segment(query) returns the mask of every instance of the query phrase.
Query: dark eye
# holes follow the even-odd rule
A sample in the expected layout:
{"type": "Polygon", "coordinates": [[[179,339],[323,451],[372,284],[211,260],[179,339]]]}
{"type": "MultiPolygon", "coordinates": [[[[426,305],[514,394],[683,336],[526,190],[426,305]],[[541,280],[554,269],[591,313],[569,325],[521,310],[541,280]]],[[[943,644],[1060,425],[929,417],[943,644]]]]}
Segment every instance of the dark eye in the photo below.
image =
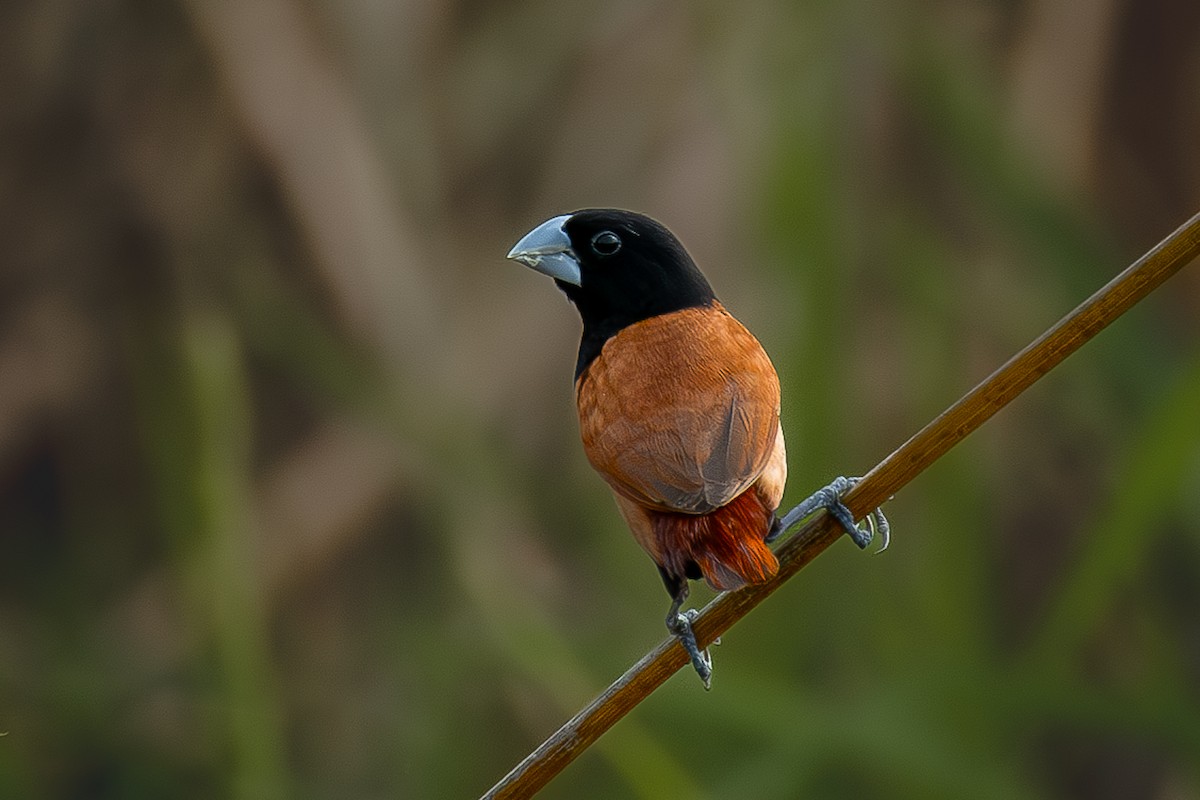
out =
{"type": "Polygon", "coordinates": [[[610,231],[604,231],[597,234],[592,238],[591,243],[592,248],[599,256],[610,256],[618,252],[621,247],[621,239],[614,233],[610,231]]]}

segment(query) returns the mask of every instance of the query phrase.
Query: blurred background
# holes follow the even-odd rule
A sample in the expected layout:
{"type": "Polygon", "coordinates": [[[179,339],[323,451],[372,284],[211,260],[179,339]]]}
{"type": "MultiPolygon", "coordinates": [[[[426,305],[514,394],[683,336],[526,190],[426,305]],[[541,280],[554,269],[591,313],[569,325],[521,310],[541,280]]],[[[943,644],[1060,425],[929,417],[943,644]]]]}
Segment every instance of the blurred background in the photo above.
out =
{"type": "MultiPolygon", "coordinates": [[[[581,453],[570,385],[580,324],[552,282],[502,257],[538,221],[582,206],[627,206],[661,219],[683,239],[727,305],[761,338],[783,377],[793,503],[837,474],[860,474],[1200,207],[1200,6],[1192,0],[1027,0],[1023,2],[430,2],[42,0],[0,6],[0,798],[428,798],[477,796],[663,636],[668,596],[581,453]]],[[[1193,264],[930,469],[889,505],[895,540],[886,555],[868,556],[842,541],[724,637],[711,693],[680,672],[543,791],[544,798],[1200,798],[1200,265],[1193,264]]]]}

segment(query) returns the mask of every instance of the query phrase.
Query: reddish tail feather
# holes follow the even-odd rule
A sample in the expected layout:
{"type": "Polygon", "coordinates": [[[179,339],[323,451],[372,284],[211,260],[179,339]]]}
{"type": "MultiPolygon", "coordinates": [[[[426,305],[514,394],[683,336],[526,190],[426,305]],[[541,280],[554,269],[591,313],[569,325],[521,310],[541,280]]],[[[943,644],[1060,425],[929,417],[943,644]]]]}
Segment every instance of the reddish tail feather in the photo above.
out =
{"type": "Polygon", "coordinates": [[[765,506],[756,489],[752,487],[724,506],[708,514],[698,515],[659,513],[654,517],[654,529],[664,568],[672,575],[694,577],[697,567],[711,587],[720,590],[735,590],[747,584],[764,582],[776,574],[779,562],[764,540],[772,522],[773,510],[765,506]]]}

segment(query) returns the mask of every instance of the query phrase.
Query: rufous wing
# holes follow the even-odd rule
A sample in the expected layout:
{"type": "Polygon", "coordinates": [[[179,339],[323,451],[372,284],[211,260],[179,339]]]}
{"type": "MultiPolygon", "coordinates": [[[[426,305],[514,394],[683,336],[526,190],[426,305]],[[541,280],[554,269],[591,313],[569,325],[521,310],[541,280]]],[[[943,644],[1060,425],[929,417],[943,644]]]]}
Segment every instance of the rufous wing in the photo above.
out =
{"type": "Polygon", "coordinates": [[[706,514],[727,504],[753,484],[764,471],[777,444],[779,425],[779,384],[774,368],[757,340],[718,304],[656,316],[627,326],[612,337],[577,381],[576,397],[584,449],[592,465],[620,495],[654,510],[692,514],[706,514]]]}

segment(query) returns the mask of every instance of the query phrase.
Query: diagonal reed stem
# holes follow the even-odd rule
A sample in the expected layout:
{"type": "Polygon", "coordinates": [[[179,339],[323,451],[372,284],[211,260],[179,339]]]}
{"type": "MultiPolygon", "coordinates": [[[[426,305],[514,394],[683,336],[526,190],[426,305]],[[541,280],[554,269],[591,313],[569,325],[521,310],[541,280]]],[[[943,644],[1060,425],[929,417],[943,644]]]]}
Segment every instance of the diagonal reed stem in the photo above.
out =
{"type": "MultiPolygon", "coordinates": [[[[994,372],[873,468],[843,499],[857,519],[879,506],[1012,400],[1200,254],[1200,212],[994,372]]],[[[527,798],[533,795],[689,660],[679,642],[670,636],[655,647],[529,755],[487,793],[483,798],[527,798]]],[[[842,528],[827,514],[819,514],[776,550],[781,565],[777,575],[768,582],[720,595],[710,602],[692,624],[700,647],[705,648],[842,535],[842,528]]]]}

